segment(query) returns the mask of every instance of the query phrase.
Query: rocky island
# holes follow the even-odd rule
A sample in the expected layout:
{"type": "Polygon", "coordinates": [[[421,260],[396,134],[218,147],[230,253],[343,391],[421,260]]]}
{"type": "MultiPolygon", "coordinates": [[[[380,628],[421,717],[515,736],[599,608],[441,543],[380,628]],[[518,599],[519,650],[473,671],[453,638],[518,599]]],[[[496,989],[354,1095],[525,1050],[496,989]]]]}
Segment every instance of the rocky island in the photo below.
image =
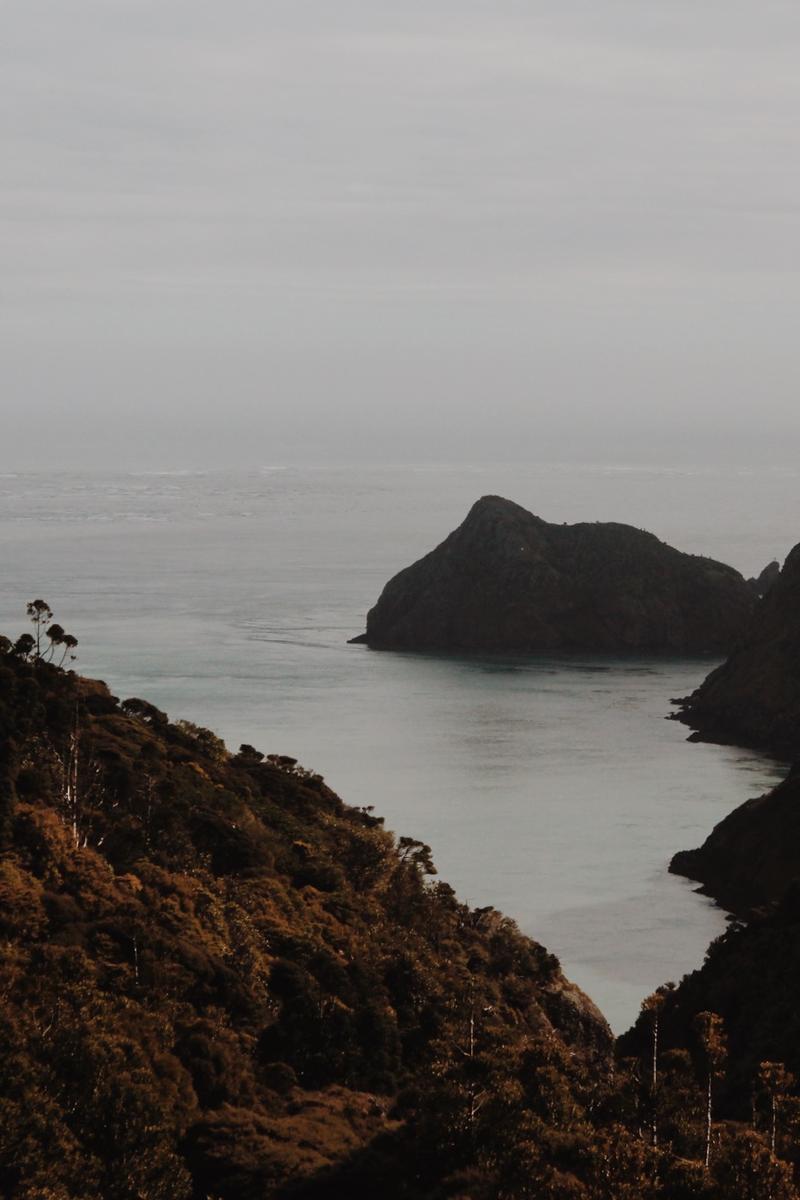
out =
{"type": "Polygon", "coordinates": [[[356,640],[377,649],[510,652],[572,652],[682,654],[724,653],[732,647],[757,603],[752,589],[736,570],[714,560],[682,553],[644,531],[620,523],[551,524],[500,496],[485,496],[474,505],[463,523],[438,547],[391,579],[368,615],[366,633],[356,640]]]}

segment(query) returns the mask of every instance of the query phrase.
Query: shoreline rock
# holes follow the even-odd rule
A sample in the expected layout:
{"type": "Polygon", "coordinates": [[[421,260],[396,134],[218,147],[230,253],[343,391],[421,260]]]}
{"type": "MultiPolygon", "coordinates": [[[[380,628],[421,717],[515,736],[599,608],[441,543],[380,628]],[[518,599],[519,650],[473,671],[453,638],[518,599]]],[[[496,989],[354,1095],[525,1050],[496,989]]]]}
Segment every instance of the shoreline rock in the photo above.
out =
{"type": "Polygon", "coordinates": [[[701,847],[677,852],[670,861],[669,872],[699,882],[703,894],[711,896],[724,908],[740,917],[746,917],[755,909],[781,901],[800,876],[800,767],[794,767],[782,782],[770,791],[745,802],[719,821],[701,847]]]}
{"type": "Polygon", "coordinates": [[[696,691],[679,702],[680,710],[674,715],[693,730],[695,739],[747,746],[788,759],[800,758],[800,548],[799,544],[790,553],[778,578],[756,608],[741,638],[726,661],[708,676],[696,691]]]}

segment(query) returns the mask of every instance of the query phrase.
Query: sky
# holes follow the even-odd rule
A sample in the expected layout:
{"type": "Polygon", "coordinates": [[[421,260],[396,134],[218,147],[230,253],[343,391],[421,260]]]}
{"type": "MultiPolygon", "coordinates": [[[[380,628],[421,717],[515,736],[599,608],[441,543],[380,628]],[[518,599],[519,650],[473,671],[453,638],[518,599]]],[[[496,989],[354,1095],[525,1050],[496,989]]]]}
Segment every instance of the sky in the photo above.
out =
{"type": "Polygon", "coordinates": [[[797,315],[800,305],[800,8],[777,0],[402,0],[0,0],[0,116],[3,144],[0,178],[0,468],[266,465],[291,462],[518,461],[796,461],[800,427],[797,315]]]}

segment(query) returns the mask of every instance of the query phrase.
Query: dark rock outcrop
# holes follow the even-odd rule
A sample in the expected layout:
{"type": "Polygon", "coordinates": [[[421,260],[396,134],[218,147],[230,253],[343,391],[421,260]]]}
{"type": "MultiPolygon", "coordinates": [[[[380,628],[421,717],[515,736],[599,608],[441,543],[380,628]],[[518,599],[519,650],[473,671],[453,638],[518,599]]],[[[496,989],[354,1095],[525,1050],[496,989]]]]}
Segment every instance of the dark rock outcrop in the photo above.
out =
{"type": "Polygon", "coordinates": [[[780,574],[780,564],[777,560],[773,560],[762,570],[758,577],[749,579],[748,583],[758,598],[764,597],[777,580],[780,574]]]}
{"type": "Polygon", "coordinates": [[[699,689],[681,703],[679,718],[691,726],[702,739],[747,745],[793,759],[800,756],[800,548],[799,544],[790,552],[778,579],[757,607],[743,637],[725,663],[709,675],[699,689]]]}
{"type": "Polygon", "coordinates": [[[730,911],[744,916],[752,909],[781,900],[800,877],[800,768],[795,768],[781,784],[766,794],[747,801],[724,818],[713,830],[703,845],[698,849],[678,852],[669,866],[672,872],[700,882],[705,893],[711,895],[730,911]]]}
{"type": "Polygon", "coordinates": [[[476,502],[461,526],[429,554],[391,579],[368,616],[366,634],[357,639],[375,648],[499,652],[632,652],[694,654],[727,652],[742,632],[756,602],[753,592],[738,571],[716,561],[679,552],[647,532],[619,523],[550,524],[508,500],[489,495],[476,502]]]}

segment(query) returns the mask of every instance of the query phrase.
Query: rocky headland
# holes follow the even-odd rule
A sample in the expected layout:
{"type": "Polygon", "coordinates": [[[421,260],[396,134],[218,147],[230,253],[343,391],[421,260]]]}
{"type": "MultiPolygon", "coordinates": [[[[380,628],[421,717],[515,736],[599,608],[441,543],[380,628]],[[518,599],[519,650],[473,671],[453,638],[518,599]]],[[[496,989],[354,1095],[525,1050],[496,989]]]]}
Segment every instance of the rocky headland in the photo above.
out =
{"type": "Polygon", "coordinates": [[[728,652],[740,636],[757,601],[753,588],[732,568],[714,560],[682,553],[644,531],[619,523],[552,524],[508,500],[489,495],[477,501],[462,524],[435,549],[391,579],[367,617],[366,633],[357,639],[373,648],[476,652],[576,652],[679,654],[722,654],[728,652]]]}
{"type": "Polygon", "coordinates": [[[800,768],[795,767],[781,784],[769,792],[745,802],[718,823],[700,848],[677,853],[671,861],[670,870],[702,884],[702,890],[731,912],[746,916],[752,910],[781,900],[800,877],[800,768]]]}
{"type": "Polygon", "coordinates": [[[750,746],[788,758],[800,757],[800,548],[800,544],[791,551],[779,575],[757,606],[741,639],[725,662],[711,674],[693,694],[680,702],[679,717],[704,739],[750,746]]]}
{"type": "MultiPolygon", "coordinates": [[[[693,728],[695,738],[751,746],[796,762],[800,754],[800,546],[796,546],[758,604],[744,635],[727,660],[690,696],[682,701],[678,717],[693,728]]],[[[783,900],[800,877],[800,769],[797,765],[777,788],[740,806],[718,824],[701,847],[676,853],[669,869],[701,883],[704,891],[738,914],[783,900]]]]}

